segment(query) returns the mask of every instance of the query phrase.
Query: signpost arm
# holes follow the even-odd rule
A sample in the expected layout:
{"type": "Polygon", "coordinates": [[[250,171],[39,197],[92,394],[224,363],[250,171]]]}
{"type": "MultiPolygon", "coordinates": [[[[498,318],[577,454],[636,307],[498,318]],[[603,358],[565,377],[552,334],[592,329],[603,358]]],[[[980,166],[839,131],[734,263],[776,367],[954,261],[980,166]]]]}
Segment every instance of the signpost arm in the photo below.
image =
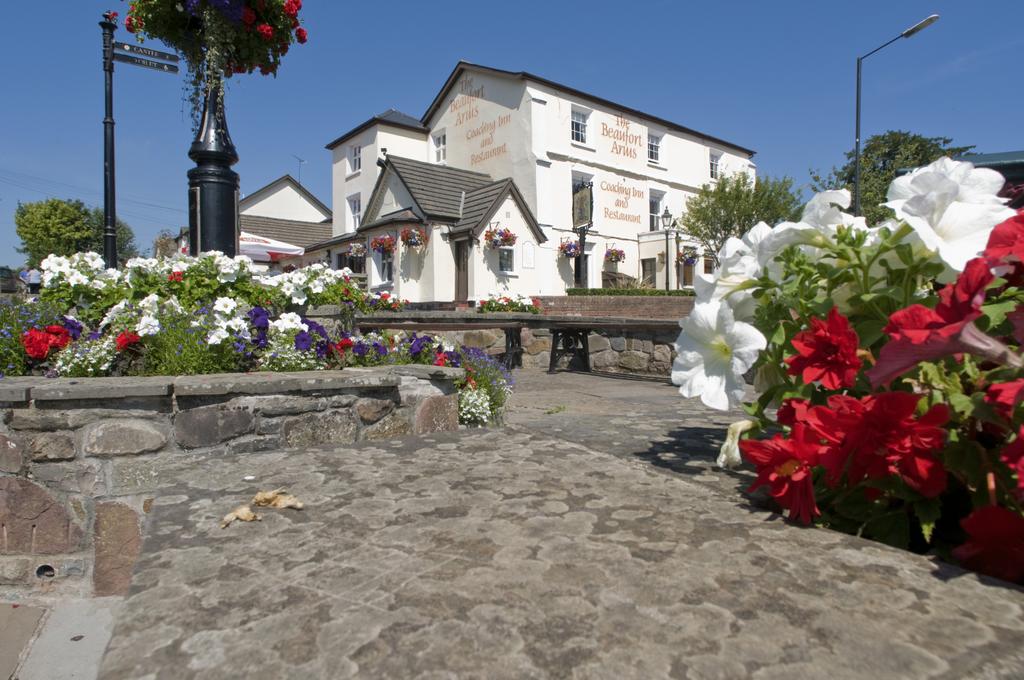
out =
{"type": "Polygon", "coordinates": [[[116,14],[108,12],[103,15],[104,21],[98,22],[103,32],[103,67],[105,75],[105,116],[103,120],[104,132],[104,260],[106,268],[117,268],[115,185],[115,159],[113,101],[113,34],[116,27],[116,14]]]}

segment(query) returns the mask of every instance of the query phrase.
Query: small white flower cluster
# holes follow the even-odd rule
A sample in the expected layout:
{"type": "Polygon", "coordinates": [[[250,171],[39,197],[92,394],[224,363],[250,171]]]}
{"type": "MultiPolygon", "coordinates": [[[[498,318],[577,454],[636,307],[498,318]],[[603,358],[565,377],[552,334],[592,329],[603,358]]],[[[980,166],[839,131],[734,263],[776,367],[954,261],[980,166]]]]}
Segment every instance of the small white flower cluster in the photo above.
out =
{"type": "Polygon", "coordinates": [[[83,338],[69,345],[55,356],[53,367],[59,376],[66,377],[87,377],[104,376],[108,374],[116,354],[116,340],[111,336],[93,340],[83,338]]]}
{"type": "Polygon", "coordinates": [[[76,253],[68,257],[49,255],[40,263],[42,286],[47,287],[66,282],[70,286],[87,286],[100,290],[104,289],[109,285],[118,283],[120,279],[120,272],[115,269],[105,269],[103,259],[98,253],[89,252],[85,253],[76,253]]]}
{"type": "Polygon", "coordinates": [[[347,280],[351,274],[350,269],[334,270],[321,263],[315,263],[300,269],[275,275],[257,277],[256,281],[262,285],[278,289],[289,298],[293,304],[306,304],[309,295],[322,293],[327,287],[337,282],[347,280]]]}
{"type": "MultiPolygon", "coordinates": [[[[684,397],[700,397],[705,405],[722,411],[741,404],[745,393],[744,374],[754,365],[768,340],[752,323],[758,302],[747,288],[763,274],[782,273],[776,258],[790,245],[797,245],[811,257],[835,237],[840,227],[867,232],[867,244],[878,242],[877,229],[869,229],[862,217],[855,217],[842,211],[850,205],[850,193],[844,189],[819,193],[805,206],[800,222],[784,222],[772,228],[762,221],[741,238],[729,238],[718,255],[720,267],[712,276],[698,274],[694,283],[696,299],[693,311],[679,323],[682,330],[676,342],[677,357],[673,365],[672,379],[684,397]]],[[[888,206],[895,211],[898,220],[884,225],[894,232],[903,221],[913,229],[908,241],[919,246],[923,257],[935,257],[946,265],[948,274],[962,271],[968,261],[983,250],[994,227],[1015,213],[1005,206],[1005,200],[995,195],[1003,185],[1003,177],[992,170],[974,168],[972,164],[944,158],[893,181],[888,190],[888,206]]],[[[837,291],[836,303],[842,305],[843,291],[837,291]]]]}
{"type": "Polygon", "coordinates": [[[270,322],[270,329],[278,334],[283,334],[293,335],[298,332],[304,331],[308,331],[308,327],[297,313],[289,312],[281,314],[276,320],[270,322]]]}
{"type": "Polygon", "coordinates": [[[469,425],[482,426],[487,424],[491,418],[490,398],[485,390],[475,389],[465,389],[459,392],[459,414],[460,422],[469,425]]]}
{"type": "Polygon", "coordinates": [[[249,322],[245,314],[247,310],[235,299],[228,297],[218,297],[212,306],[213,312],[213,329],[207,337],[208,344],[219,345],[230,338],[236,336],[246,340],[251,340],[249,322]]]}
{"type": "Polygon", "coordinates": [[[294,332],[270,334],[267,346],[260,357],[258,368],[261,370],[277,372],[288,371],[319,370],[324,369],[324,363],[319,359],[314,351],[306,351],[298,350],[294,344],[294,332]]]}

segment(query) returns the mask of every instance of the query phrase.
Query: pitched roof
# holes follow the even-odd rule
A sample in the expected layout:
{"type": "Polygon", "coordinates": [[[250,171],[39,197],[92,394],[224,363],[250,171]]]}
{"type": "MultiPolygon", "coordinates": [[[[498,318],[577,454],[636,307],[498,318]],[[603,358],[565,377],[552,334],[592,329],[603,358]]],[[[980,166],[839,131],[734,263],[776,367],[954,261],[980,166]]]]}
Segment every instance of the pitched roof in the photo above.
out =
{"type": "Polygon", "coordinates": [[[289,174],[287,174],[250,193],[243,198],[239,200],[239,211],[244,210],[261,200],[284,184],[290,185],[304,198],[322,212],[330,219],[332,215],[332,211],[314,195],[289,174]]]}
{"type": "Polygon", "coordinates": [[[756,152],[752,150],[679,124],[611,101],[524,71],[511,71],[460,61],[456,66],[420,120],[421,124],[426,126],[458,79],[462,72],[470,70],[495,76],[521,80],[529,80],[561,91],[664,126],[671,129],[686,133],[753,156],[756,152]]]}
{"type": "Polygon", "coordinates": [[[506,197],[512,196],[538,243],[544,243],[547,239],[513,180],[507,177],[467,193],[462,218],[451,228],[451,234],[456,235],[471,232],[475,236],[482,232],[499,209],[506,197]]]}
{"type": "Polygon", "coordinates": [[[395,223],[422,223],[423,221],[412,209],[402,209],[397,211],[381,216],[371,222],[364,223],[359,226],[357,231],[363,231],[377,227],[395,223]]]}
{"type": "Polygon", "coordinates": [[[350,241],[365,240],[365,236],[362,236],[355,232],[350,232],[342,235],[332,237],[328,239],[311,244],[305,247],[307,255],[314,251],[343,244],[350,241]]]}
{"type": "Polygon", "coordinates": [[[428,217],[446,219],[457,221],[464,210],[463,195],[492,183],[492,178],[486,174],[419,161],[388,154],[384,164],[390,165],[409,191],[416,203],[428,217]]]}
{"type": "Polygon", "coordinates": [[[349,138],[376,124],[383,124],[419,132],[426,132],[427,128],[418,119],[391,108],[371,118],[340,136],[325,146],[327,150],[332,150],[349,138]]]}
{"type": "Polygon", "coordinates": [[[328,222],[307,222],[241,214],[240,219],[241,230],[255,235],[273,239],[303,247],[331,238],[332,233],[332,225],[328,222]]]}

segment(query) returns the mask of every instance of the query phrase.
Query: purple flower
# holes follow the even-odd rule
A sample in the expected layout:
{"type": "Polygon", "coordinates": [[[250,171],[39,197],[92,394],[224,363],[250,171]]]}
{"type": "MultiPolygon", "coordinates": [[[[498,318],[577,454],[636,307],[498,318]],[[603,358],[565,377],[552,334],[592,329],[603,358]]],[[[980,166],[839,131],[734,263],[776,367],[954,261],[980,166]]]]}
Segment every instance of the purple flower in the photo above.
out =
{"type": "Polygon", "coordinates": [[[62,317],[62,325],[68,330],[72,340],[77,340],[83,332],[83,325],[73,318],[66,317],[62,317]]]}
{"type": "Polygon", "coordinates": [[[248,317],[254,328],[261,329],[265,329],[269,327],[269,315],[266,309],[259,307],[253,307],[247,314],[248,317]]]}
{"type": "Polygon", "coordinates": [[[303,351],[307,351],[311,348],[313,341],[312,335],[305,331],[301,331],[296,334],[294,341],[296,349],[303,351]]]}
{"type": "Polygon", "coordinates": [[[361,357],[363,357],[368,353],[369,347],[364,343],[360,341],[354,345],[352,350],[354,355],[361,357]]]}
{"type": "Polygon", "coordinates": [[[90,340],[98,340],[102,337],[102,333],[99,331],[93,331],[88,334],[87,339],[90,340]]]}
{"type": "Polygon", "coordinates": [[[373,347],[377,354],[382,357],[387,355],[387,348],[381,343],[376,341],[373,343],[373,347]]]}
{"type": "Polygon", "coordinates": [[[318,323],[307,318],[302,318],[302,322],[306,324],[310,332],[317,334],[324,338],[328,338],[328,334],[324,326],[323,326],[318,323]]]}

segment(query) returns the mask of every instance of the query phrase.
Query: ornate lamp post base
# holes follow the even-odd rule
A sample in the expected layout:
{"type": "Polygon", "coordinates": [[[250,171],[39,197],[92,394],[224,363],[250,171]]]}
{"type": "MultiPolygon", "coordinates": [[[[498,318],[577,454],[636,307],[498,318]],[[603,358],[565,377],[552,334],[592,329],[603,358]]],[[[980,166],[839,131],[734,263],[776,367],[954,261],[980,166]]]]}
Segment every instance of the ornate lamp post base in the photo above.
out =
{"type": "Polygon", "coordinates": [[[205,251],[216,250],[233,257],[237,254],[240,230],[238,205],[239,177],[230,167],[238,161],[238,155],[229,134],[223,107],[223,95],[219,86],[214,86],[207,94],[199,131],[189,151],[189,157],[198,165],[187,172],[189,181],[189,254],[196,255],[205,251]]]}

